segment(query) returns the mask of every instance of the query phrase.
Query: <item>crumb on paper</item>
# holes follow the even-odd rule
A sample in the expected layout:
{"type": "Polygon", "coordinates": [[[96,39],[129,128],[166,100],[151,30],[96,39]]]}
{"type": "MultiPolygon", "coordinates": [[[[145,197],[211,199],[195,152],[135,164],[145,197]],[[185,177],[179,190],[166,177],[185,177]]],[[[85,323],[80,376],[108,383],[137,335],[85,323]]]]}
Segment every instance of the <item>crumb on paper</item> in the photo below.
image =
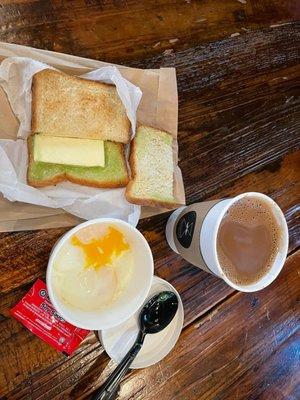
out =
{"type": "Polygon", "coordinates": [[[240,35],[240,33],[238,32],[234,33],[233,33],[229,36],[231,37],[235,37],[240,35]]]}
{"type": "Polygon", "coordinates": [[[164,51],[163,54],[165,56],[166,56],[170,55],[174,53],[174,50],[172,49],[168,49],[164,51]]]}
{"type": "Polygon", "coordinates": [[[177,38],[172,38],[174,39],[170,39],[169,42],[169,43],[173,44],[177,42],[178,41],[180,40],[177,38]]]}
{"type": "Polygon", "coordinates": [[[158,42],[157,43],[153,45],[153,49],[154,48],[158,47],[161,43],[160,41],[158,42]]]}

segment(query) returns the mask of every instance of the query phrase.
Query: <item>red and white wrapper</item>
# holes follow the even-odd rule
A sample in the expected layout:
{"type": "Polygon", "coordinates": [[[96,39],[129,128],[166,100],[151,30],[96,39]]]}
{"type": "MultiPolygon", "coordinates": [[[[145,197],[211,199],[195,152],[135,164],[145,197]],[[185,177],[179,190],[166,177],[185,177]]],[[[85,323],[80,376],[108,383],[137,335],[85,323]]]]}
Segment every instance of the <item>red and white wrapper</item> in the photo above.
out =
{"type": "Polygon", "coordinates": [[[14,308],[10,310],[12,316],[18,320],[33,333],[41,339],[66,355],[72,354],[77,348],[90,331],[76,327],[64,320],[56,311],[50,301],[45,283],[41,280],[37,280],[28,292],[14,308]]]}

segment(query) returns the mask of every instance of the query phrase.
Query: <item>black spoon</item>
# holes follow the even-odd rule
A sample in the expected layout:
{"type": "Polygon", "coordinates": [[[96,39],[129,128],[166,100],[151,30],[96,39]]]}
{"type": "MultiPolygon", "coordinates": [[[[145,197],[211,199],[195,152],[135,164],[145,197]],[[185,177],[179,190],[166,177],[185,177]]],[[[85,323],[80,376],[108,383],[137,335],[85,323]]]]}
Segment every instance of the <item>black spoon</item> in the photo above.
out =
{"type": "Polygon", "coordinates": [[[146,334],[154,334],[163,330],[173,319],[178,309],[178,300],[176,294],[170,291],[163,291],[152,297],[141,310],[139,322],[140,328],[137,338],[134,344],[117,367],[112,373],[104,384],[95,392],[91,398],[91,400],[113,400],[117,394],[119,386],[121,380],[128,370],[134,359],[142,347],[146,334]]]}

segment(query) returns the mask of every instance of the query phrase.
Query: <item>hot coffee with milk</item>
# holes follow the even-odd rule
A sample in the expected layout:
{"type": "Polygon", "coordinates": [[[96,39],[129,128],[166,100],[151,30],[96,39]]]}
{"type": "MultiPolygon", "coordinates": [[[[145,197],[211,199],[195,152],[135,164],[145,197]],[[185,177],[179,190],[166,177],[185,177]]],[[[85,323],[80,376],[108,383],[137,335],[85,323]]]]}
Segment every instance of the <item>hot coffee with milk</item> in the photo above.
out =
{"type": "Polygon", "coordinates": [[[229,285],[235,289],[247,292],[253,292],[264,288],[274,281],[284,265],[288,249],[288,228],[284,215],[278,205],[269,197],[261,193],[253,192],[239,194],[233,198],[216,199],[184,206],[174,211],[169,218],[166,227],[166,236],[168,243],[172,249],[183,257],[188,262],[222,279],[229,285]]]}
{"type": "Polygon", "coordinates": [[[249,196],[242,198],[231,205],[222,220],[218,231],[217,240],[217,256],[222,269],[226,276],[233,282],[238,285],[246,285],[254,283],[260,280],[270,269],[281,245],[282,237],[282,231],[280,224],[269,203],[262,198],[249,196]]]}

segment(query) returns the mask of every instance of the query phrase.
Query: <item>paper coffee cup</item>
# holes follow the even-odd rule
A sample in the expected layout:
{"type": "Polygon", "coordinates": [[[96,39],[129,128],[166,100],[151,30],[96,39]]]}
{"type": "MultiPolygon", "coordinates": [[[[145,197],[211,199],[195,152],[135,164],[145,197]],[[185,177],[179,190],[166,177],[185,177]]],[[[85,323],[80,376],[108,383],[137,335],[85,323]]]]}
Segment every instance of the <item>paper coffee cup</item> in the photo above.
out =
{"type": "Polygon", "coordinates": [[[166,228],[166,238],[168,243],[172,250],[179,254],[187,261],[205,271],[221,278],[234,289],[247,292],[252,292],[262,289],[268,285],[277,277],[283,266],[287,255],[288,247],[288,230],[285,218],[279,206],[270,198],[264,194],[253,192],[247,192],[232,198],[215,200],[193,204],[188,206],[183,206],[172,213],[168,220],[166,228]],[[275,216],[282,233],[282,238],[278,252],[271,267],[262,278],[254,283],[245,285],[238,285],[231,281],[224,273],[218,259],[217,252],[217,236],[219,227],[223,218],[230,206],[245,196],[257,197],[270,205],[271,209],[275,216]]]}

